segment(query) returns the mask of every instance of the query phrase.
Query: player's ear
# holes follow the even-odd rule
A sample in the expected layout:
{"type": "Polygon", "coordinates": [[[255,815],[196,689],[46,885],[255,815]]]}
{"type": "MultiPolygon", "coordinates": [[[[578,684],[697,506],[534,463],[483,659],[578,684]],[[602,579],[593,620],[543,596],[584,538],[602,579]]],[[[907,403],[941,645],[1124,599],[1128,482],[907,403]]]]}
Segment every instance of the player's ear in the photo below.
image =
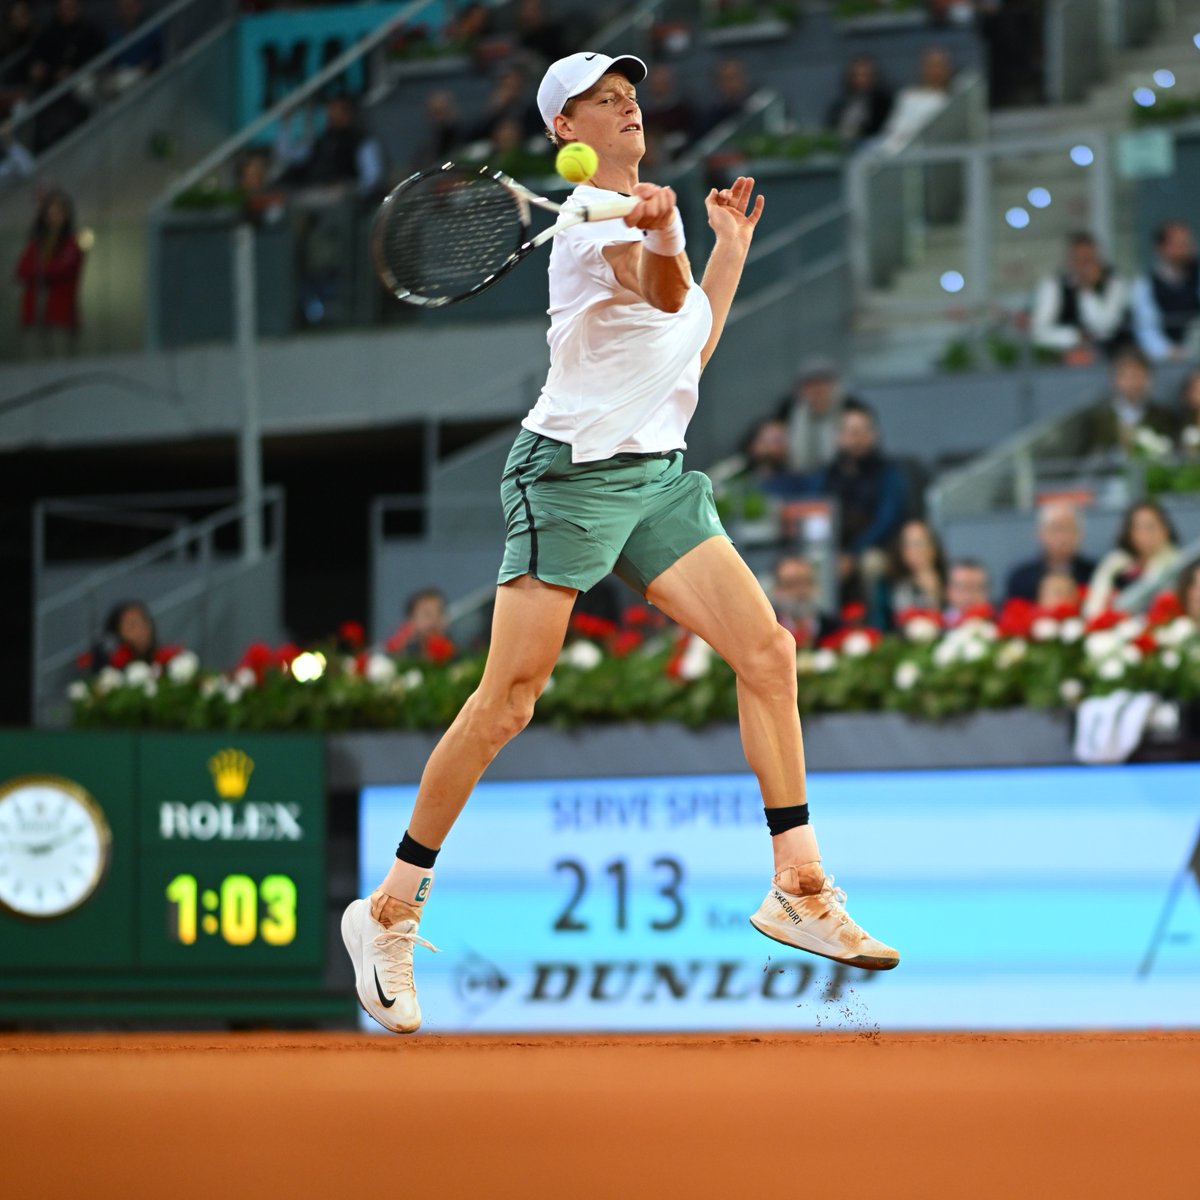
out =
{"type": "Polygon", "coordinates": [[[560,141],[569,141],[574,140],[573,133],[573,125],[570,118],[565,115],[560,113],[554,117],[554,131],[560,141]]]}

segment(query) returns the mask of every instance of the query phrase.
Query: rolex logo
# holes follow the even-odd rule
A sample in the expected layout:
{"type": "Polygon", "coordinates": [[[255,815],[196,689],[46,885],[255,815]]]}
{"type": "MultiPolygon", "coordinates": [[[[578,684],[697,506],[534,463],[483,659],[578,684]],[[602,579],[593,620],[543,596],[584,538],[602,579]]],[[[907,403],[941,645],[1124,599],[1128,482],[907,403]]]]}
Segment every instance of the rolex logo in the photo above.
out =
{"type": "Polygon", "coordinates": [[[208,760],[208,768],[212,776],[216,791],[221,798],[227,800],[239,800],[245,795],[254,765],[253,760],[243,751],[233,748],[228,748],[219,751],[208,760]]]}

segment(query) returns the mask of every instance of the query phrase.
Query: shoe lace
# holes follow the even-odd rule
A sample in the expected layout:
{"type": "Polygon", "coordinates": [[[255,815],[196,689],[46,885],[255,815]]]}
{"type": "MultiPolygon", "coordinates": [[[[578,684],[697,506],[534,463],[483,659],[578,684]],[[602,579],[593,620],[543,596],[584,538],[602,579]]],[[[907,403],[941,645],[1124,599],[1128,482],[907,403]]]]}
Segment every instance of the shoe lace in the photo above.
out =
{"type": "Polygon", "coordinates": [[[822,893],[830,907],[830,912],[836,917],[840,924],[851,923],[851,919],[845,907],[847,900],[847,895],[843,889],[834,885],[834,876],[830,875],[825,877],[822,893]]]}
{"type": "Polygon", "coordinates": [[[413,970],[413,948],[418,944],[436,953],[440,951],[433,944],[413,931],[388,930],[382,930],[372,941],[385,957],[384,982],[390,992],[414,989],[413,970]]]}

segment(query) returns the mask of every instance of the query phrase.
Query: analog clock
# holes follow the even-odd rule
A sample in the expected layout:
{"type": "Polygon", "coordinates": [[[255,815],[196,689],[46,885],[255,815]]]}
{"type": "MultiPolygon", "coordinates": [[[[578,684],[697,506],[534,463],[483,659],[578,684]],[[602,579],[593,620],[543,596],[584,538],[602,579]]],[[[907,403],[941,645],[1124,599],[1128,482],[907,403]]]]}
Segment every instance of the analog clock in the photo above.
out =
{"type": "Polygon", "coordinates": [[[0,908],[34,920],[60,917],[82,906],[98,888],[109,863],[111,832],[101,808],[84,788],[65,778],[51,775],[24,776],[0,785],[0,908]]]}

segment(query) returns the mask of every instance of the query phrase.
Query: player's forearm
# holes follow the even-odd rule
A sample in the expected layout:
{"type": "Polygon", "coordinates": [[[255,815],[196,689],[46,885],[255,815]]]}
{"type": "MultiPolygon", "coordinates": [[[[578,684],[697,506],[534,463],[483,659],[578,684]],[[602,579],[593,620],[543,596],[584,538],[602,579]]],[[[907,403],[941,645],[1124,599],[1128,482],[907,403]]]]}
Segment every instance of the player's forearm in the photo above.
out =
{"type": "Polygon", "coordinates": [[[702,370],[711,357],[720,339],[740,280],[750,244],[737,239],[725,240],[718,238],[708,262],[701,285],[708,298],[712,316],[712,323],[709,337],[701,352],[701,362],[702,370]]]}
{"type": "Polygon", "coordinates": [[[672,257],[653,253],[643,247],[639,267],[639,291],[646,301],[659,310],[671,313],[678,312],[683,306],[691,281],[690,265],[686,253],[681,253],[672,257]]]}

